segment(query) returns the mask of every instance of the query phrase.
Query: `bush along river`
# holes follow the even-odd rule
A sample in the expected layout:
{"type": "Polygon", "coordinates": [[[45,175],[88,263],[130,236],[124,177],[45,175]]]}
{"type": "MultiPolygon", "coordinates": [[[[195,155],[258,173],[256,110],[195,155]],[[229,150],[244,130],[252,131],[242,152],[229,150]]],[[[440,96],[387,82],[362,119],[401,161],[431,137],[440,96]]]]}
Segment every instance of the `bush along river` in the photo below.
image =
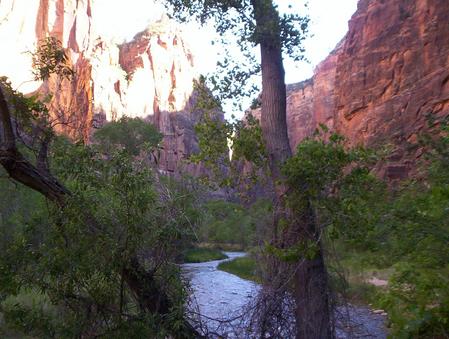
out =
{"type": "MultiPolygon", "coordinates": [[[[182,265],[185,278],[189,281],[192,294],[192,300],[189,307],[193,313],[198,315],[203,327],[203,332],[210,338],[251,338],[251,335],[239,332],[241,321],[245,308],[260,290],[260,286],[254,282],[242,279],[232,274],[219,270],[218,265],[223,262],[246,256],[245,252],[224,252],[228,257],[227,259],[198,263],[190,263],[182,265]]],[[[387,333],[385,329],[385,315],[373,313],[369,308],[350,305],[343,306],[336,309],[336,330],[337,338],[376,338],[383,339],[387,337],[387,333]]]]}

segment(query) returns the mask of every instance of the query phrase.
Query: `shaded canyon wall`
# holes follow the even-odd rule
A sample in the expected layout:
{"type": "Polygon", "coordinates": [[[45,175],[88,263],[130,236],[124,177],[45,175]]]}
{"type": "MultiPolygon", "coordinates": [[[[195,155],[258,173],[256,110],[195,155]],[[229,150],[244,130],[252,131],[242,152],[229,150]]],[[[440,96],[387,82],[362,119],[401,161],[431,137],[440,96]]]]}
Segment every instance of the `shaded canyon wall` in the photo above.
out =
{"type": "Polygon", "coordinates": [[[349,31],[331,54],[316,68],[313,78],[304,82],[288,86],[288,129],[291,145],[293,149],[304,137],[311,136],[320,123],[327,125],[331,130],[344,135],[350,145],[378,146],[389,142],[394,150],[384,165],[380,163],[378,170],[387,179],[402,179],[412,174],[416,161],[422,154],[422,149],[416,145],[419,134],[428,130],[428,115],[438,122],[449,115],[449,0],[361,0],[355,13],[349,22],[349,31]]]}

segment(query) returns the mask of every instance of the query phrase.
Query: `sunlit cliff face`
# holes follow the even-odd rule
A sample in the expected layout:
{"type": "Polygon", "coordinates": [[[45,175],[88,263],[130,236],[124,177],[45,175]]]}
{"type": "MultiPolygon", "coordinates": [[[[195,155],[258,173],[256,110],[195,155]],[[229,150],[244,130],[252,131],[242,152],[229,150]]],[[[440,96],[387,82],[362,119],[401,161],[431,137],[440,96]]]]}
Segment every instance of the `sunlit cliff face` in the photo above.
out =
{"type": "MultiPolygon", "coordinates": [[[[449,1],[419,0],[408,2],[401,0],[359,0],[358,9],[349,22],[349,30],[346,36],[331,54],[317,66],[313,79],[287,87],[287,126],[292,149],[309,136],[322,124],[345,137],[347,146],[363,145],[376,148],[388,145],[391,153],[377,164],[377,173],[389,180],[400,180],[418,175],[416,163],[426,152],[419,140],[423,133],[428,133],[449,115],[449,36],[448,25],[449,1]]],[[[254,116],[260,116],[260,111],[254,111],[254,116]]]]}
{"type": "MultiPolygon", "coordinates": [[[[146,30],[136,35],[132,41],[118,45],[111,36],[104,38],[97,33],[103,31],[96,26],[95,17],[107,15],[104,13],[95,13],[96,5],[95,0],[42,0],[38,1],[20,0],[2,0],[0,7],[0,37],[7,48],[3,49],[0,66],[0,74],[8,76],[15,87],[26,93],[37,90],[42,83],[32,81],[30,51],[35,50],[38,41],[47,36],[56,36],[66,49],[75,71],[82,65],[83,71],[77,73],[75,89],[82,95],[83,91],[92,102],[90,114],[104,113],[108,120],[119,118],[124,115],[146,117],[161,111],[171,112],[180,111],[184,109],[192,93],[194,80],[197,76],[192,53],[184,38],[184,34],[177,25],[164,18],[157,22],[149,25],[146,30]]],[[[73,108],[72,94],[54,100],[53,105],[58,110],[73,108]]],[[[47,90],[58,90],[55,85],[50,83],[47,90]]]]}
{"type": "Polygon", "coordinates": [[[19,87],[20,91],[29,92],[38,89],[39,83],[31,81],[33,77],[31,71],[31,55],[26,52],[35,50],[37,14],[39,6],[39,1],[32,1],[2,0],[0,3],[0,38],[3,46],[0,61],[0,75],[8,76],[15,88],[19,87]]]}
{"type": "MultiPolygon", "coordinates": [[[[0,75],[8,76],[14,87],[25,93],[37,91],[43,94],[51,94],[50,113],[57,121],[56,130],[74,139],[91,140],[93,128],[101,126],[105,120],[115,120],[125,115],[149,119],[164,136],[158,166],[163,172],[177,172],[187,157],[198,149],[194,126],[199,121],[201,113],[194,110],[193,82],[198,74],[191,49],[178,25],[159,15],[160,20],[150,24],[127,43],[111,35],[102,25],[108,13],[98,9],[104,8],[105,0],[1,0],[0,5],[0,38],[4,46],[0,60],[0,75]],[[72,81],[58,79],[54,76],[44,83],[32,81],[31,64],[31,55],[23,52],[35,50],[37,42],[49,35],[59,39],[64,46],[75,75],[72,81]]],[[[188,165],[191,174],[203,171],[201,166],[188,165]]],[[[148,13],[148,18],[154,18],[156,10],[148,13]]],[[[129,17],[124,22],[116,21],[117,25],[125,24],[129,17]]]]}
{"type": "Polygon", "coordinates": [[[107,118],[112,119],[123,115],[144,117],[162,112],[178,112],[184,110],[193,92],[193,81],[197,76],[192,53],[184,39],[183,34],[176,25],[165,18],[151,25],[144,31],[136,35],[132,41],[118,46],[109,47],[102,45],[97,45],[94,53],[96,57],[93,61],[93,75],[96,85],[94,89],[95,104],[94,109],[99,112],[106,112],[107,118]],[[113,91],[110,90],[113,83],[113,91]]]}

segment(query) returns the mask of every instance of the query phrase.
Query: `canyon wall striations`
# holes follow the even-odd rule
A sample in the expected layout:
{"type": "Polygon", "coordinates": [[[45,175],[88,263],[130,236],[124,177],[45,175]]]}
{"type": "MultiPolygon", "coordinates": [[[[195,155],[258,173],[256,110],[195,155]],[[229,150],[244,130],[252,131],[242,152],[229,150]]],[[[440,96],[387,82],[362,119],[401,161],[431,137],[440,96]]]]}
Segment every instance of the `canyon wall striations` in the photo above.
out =
{"type": "Polygon", "coordinates": [[[413,175],[415,160],[422,155],[422,150],[417,144],[419,134],[429,129],[428,116],[437,122],[449,115],[449,0],[360,0],[356,12],[349,22],[349,31],[331,54],[316,68],[313,78],[298,84],[288,85],[288,130],[292,148],[297,146],[299,141],[312,134],[320,123],[345,136],[350,145],[378,146],[389,143],[393,150],[387,161],[378,165],[378,172],[387,179],[401,179],[413,175]]]}
{"type": "Polygon", "coordinates": [[[164,17],[148,26],[145,30],[137,34],[131,41],[120,44],[102,37],[96,33],[95,17],[106,13],[95,13],[95,0],[5,0],[0,10],[0,37],[14,34],[17,39],[14,48],[6,52],[5,61],[0,67],[0,74],[9,76],[14,85],[28,84],[20,89],[25,92],[51,93],[50,111],[55,120],[56,129],[75,139],[81,138],[88,142],[94,129],[100,127],[106,122],[125,116],[142,118],[152,122],[164,136],[158,166],[163,172],[177,172],[182,165],[189,173],[196,174],[203,171],[201,167],[183,161],[199,149],[193,126],[201,119],[202,112],[195,109],[194,80],[198,78],[192,53],[179,26],[164,17]],[[73,81],[53,76],[43,83],[31,82],[31,56],[22,52],[34,50],[38,41],[51,35],[62,42],[75,73],[73,81]],[[27,72],[16,73],[15,69],[27,69],[27,72]],[[19,55],[20,63],[16,62],[19,55]]]}

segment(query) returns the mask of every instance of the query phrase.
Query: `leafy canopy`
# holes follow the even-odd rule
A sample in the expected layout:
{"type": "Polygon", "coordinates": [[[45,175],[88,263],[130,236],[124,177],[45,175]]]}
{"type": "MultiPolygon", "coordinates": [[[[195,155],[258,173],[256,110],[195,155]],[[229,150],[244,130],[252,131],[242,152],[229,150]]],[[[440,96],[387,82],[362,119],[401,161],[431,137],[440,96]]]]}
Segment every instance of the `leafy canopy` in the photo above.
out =
{"type": "MultiPolygon", "coordinates": [[[[233,103],[238,106],[235,97],[253,96],[260,88],[255,84],[254,77],[260,75],[261,68],[254,49],[269,31],[275,31],[280,37],[284,55],[292,58],[296,61],[305,60],[303,42],[308,34],[309,19],[307,15],[302,15],[293,12],[293,6],[288,6],[289,12],[279,15],[278,20],[267,22],[264,26],[256,25],[254,0],[198,0],[194,1],[180,0],[164,0],[171,15],[182,22],[190,21],[194,19],[202,25],[212,24],[221,37],[220,43],[224,45],[222,57],[217,65],[220,70],[208,80],[208,84],[221,99],[234,99],[233,103]],[[233,54],[239,49],[239,54],[233,54]]],[[[273,0],[257,0],[258,8],[269,7],[273,4],[273,0]]],[[[279,9],[275,4],[275,10],[279,9]]]]}
{"type": "Polygon", "coordinates": [[[94,133],[95,140],[97,140],[107,153],[116,148],[123,148],[128,154],[136,156],[143,150],[149,151],[156,148],[162,140],[162,136],[152,124],[146,122],[139,118],[122,117],[117,121],[113,121],[108,123],[100,129],[94,133]]]}
{"type": "Polygon", "coordinates": [[[39,42],[36,52],[30,52],[32,55],[32,62],[33,74],[36,80],[44,80],[49,78],[52,73],[65,78],[70,78],[75,74],[73,70],[68,64],[68,58],[64,50],[60,41],[54,37],[47,37],[39,42]]]}

